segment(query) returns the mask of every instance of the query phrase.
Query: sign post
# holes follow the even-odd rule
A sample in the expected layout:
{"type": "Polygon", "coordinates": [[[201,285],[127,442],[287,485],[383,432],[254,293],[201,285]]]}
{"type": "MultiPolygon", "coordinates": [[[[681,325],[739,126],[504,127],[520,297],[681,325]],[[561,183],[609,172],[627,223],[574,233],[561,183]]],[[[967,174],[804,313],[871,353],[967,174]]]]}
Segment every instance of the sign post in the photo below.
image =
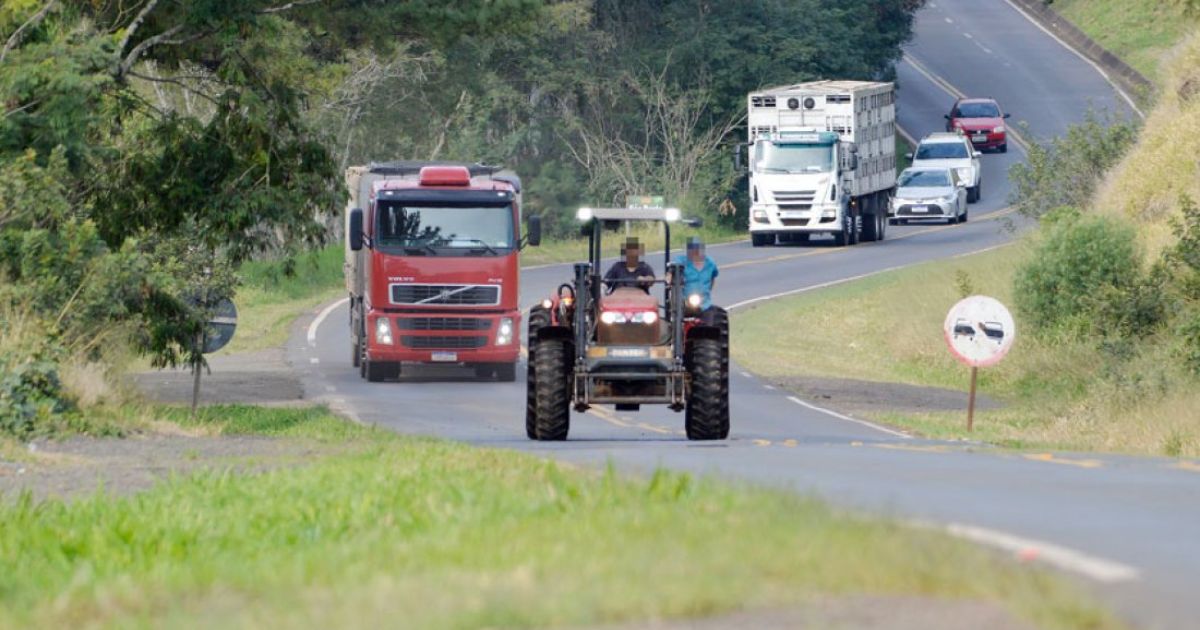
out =
{"type": "MultiPolygon", "coordinates": [[[[237,320],[237,311],[233,302],[228,299],[222,299],[211,306],[208,319],[203,332],[199,335],[196,344],[202,354],[211,354],[221,349],[231,341],[235,333],[237,320]]],[[[195,416],[199,399],[202,368],[200,362],[193,366],[194,371],[193,394],[191,414],[195,416]]]]}
{"type": "Polygon", "coordinates": [[[977,389],[978,369],[996,364],[1005,357],[1015,341],[1016,333],[1015,321],[1006,307],[994,298],[983,296],[971,296],[960,301],[951,308],[944,322],[944,334],[951,353],[961,362],[971,368],[971,373],[967,420],[967,431],[973,431],[974,417],[977,389]]]}

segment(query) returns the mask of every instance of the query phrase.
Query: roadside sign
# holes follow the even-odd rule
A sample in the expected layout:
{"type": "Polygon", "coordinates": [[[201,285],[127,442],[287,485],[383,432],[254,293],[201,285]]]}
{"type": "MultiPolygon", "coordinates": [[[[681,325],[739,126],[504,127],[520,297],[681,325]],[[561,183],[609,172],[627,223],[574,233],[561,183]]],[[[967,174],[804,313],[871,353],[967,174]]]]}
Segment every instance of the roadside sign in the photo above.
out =
{"type": "Polygon", "coordinates": [[[626,207],[630,209],[662,209],[666,207],[664,196],[631,196],[627,198],[626,207]]]}
{"type": "Polygon", "coordinates": [[[1005,357],[1015,341],[1016,329],[1014,320],[1008,309],[999,301],[987,296],[971,296],[960,301],[951,308],[944,322],[944,336],[951,353],[961,362],[971,368],[970,386],[968,404],[967,430],[972,432],[977,388],[978,368],[995,365],[1005,357]]]}
{"type": "Polygon", "coordinates": [[[237,309],[230,299],[223,299],[213,306],[211,317],[206,325],[202,352],[206,354],[216,352],[226,346],[232,339],[236,330],[237,318],[237,309]]]}
{"type": "Polygon", "coordinates": [[[952,354],[962,363],[973,368],[988,367],[1001,361],[1012,347],[1016,333],[1015,325],[1012,315],[1004,305],[993,298],[982,296],[971,296],[960,301],[949,311],[944,324],[945,338],[952,354]]]}

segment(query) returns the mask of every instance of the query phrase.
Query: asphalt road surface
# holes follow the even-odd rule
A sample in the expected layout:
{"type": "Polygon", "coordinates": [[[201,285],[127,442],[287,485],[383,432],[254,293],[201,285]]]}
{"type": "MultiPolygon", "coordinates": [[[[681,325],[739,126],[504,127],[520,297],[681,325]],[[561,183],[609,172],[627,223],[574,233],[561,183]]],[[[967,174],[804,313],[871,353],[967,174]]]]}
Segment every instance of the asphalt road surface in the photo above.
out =
{"type": "MultiPolygon", "coordinates": [[[[626,470],[641,471],[659,467],[726,476],[818,494],[839,505],[926,524],[1027,559],[1040,560],[1078,578],[1139,627],[1193,627],[1200,618],[1200,599],[1193,596],[1200,572],[1200,466],[1160,459],[1070,454],[1011,454],[970,445],[913,439],[895,430],[820,410],[735,368],[732,380],[732,432],[728,442],[689,443],[682,434],[683,415],[652,406],[631,414],[602,409],[574,415],[568,443],[533,443],[524,436],[524,383],[477,383],[468,372],[452,369],[410,371],[400,383],[368,384],[349,364],[348,316],[344,304],[333,306],[290,343],[289,359],[302,376],[308,396],[364,421],[407,433],[434,435],[484,446],[517,449],[573,462],[600,464],[611,461],[626,470]]],[[[898,70],[900,124],[913,137],[941,129],[955,91],[998,98],[1015,122],[1027,123],[1031,140],[1061,133],[1090,107],[1129,112],[1128,105],[1092,66],[1049,37],[1003,0],[936,0],[919,14],[915,38],[898,70]]],[[[715,298],[738,311],[759,301],[907,265],[980,251],[1009,242],[1006,171],[1023,153],[1014,145],[1007,154],[984,155],[983,201],[971,206],[969,224],[890,227],[886,242],[839,249],[824,241],[801,247],[751,248],[748,242],[711,246],[709,252],[722,269],[715,298]]],[[[534,304],[571,275],[569,265],[527,269],[522,276],[522,304],[534,304]]]]}

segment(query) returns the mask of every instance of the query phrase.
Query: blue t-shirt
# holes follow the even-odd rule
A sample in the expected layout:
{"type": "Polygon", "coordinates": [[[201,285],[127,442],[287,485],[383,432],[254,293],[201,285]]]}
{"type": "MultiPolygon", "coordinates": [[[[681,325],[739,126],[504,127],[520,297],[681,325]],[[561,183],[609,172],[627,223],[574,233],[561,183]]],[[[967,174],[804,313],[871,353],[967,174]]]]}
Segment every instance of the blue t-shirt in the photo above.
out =
{"type": "Polygon", "coordinates": [[[707,309],[712,306],[711,295],[712,282],[720,274],[717,266],[710,257],[705,256],[704,265],[698,270],[685,255],[677,257],[676,262],[683,265],[683,285],[684,297],[696,294],[702,295],[701,309],[707,309]]]}

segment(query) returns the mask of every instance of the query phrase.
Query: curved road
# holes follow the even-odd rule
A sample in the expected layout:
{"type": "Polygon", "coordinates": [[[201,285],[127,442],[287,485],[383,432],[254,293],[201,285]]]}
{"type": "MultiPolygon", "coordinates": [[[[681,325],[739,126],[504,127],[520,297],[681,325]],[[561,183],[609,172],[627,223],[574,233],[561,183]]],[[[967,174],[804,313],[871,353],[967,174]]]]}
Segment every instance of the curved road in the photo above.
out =
{"type": "MultiPolygon", "coordinates": [[[[334,307],[290,342],[289,359],[303,377],[308,395],[358,419],[406,433],[426,434],[589,464],[613,462],[630,471],[661,467],[724,475],[820,495],[839,505],[947,529],[953,534],[1026,557],[1032,555],[1080,579],[1134,623],[1148,627],[1184,627],[1200,616],[1200,599],[1190,596],[1200,577],[1200,467],[1158,459],[1062,454],[1034,456],[996,452],[974,445],[914,439],[897,431],[816,408],[735,369],[732,384],[733,430],[728,442],[691,444],[682,436],[682,416],[656,407],[632,415],[601,409],[572,416],[571,440],[561,444],[528,442],[523,431],[524,384],[479,383],[456,369],[425,370],[398,383],[368,384],[350,366],[345,306],[334,307]]],[[[1096,70],[1028,21],[1004,0],[934,0],[918,16],[915,39],[898,68],[900,124],[915,137],[941,129],[955,91],[994,96],[1038,137],[1061,133],[1091,106],[1129,112],[1127,105],[1096,70]]],[[[1009,188],[1005,172],[1023,153],[1015,147],[1007,155],[985,155],[983,201],[971,207],[972,221],[964,226],[890,227],[886,242],[842,249],[822,242],[808,247],[752,248],[746,241],[709,248],[723,270],[716,297],[722,303],[748,309],[757,301],[930,260],[948,258],[1001,245],[1011,238],[1002,228],[1009,188]]],[[[522,303],[532,304],[571,275],[568,264],[524,270],[522,303]]]]}

